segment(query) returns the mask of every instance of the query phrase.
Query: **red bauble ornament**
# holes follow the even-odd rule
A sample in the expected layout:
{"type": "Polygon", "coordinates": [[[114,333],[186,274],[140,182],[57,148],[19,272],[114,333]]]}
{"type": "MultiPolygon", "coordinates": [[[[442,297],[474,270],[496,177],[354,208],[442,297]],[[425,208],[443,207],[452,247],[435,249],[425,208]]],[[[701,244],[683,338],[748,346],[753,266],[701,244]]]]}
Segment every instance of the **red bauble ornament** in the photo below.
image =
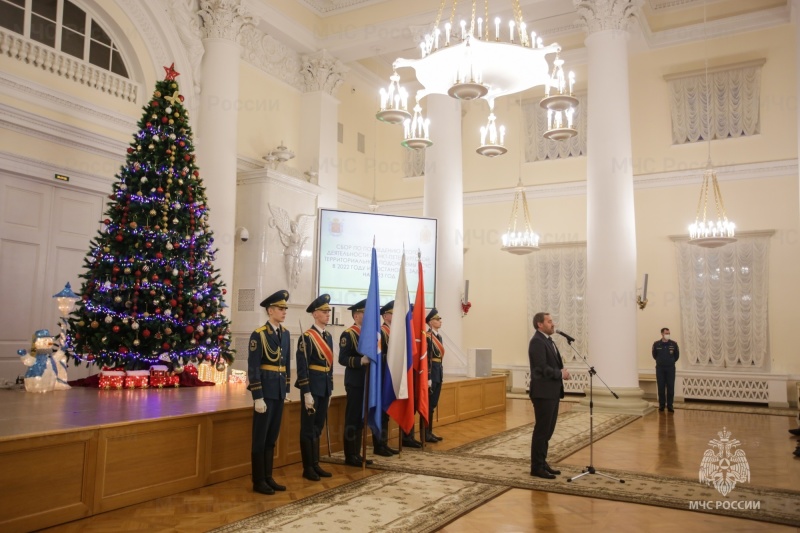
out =
{"type": "Polygon", "coordinates": [[[156,308],[155,310],[155,314],[159,314],[159,316],[162,312],[161,308],[156,308]]]}
{"type": "Polygon", "coordinates": [[[116,265],[112,267],[112,271],[114,274],[118,274],[120,270],[120,268],[116,265]]]}
{"type": "Polygon", "coordinates": [[[192,172],[195,177],[199,177],[199,172],[200,171],[196,170],[192,172]]]}
{"type": "Polygon", "coordinates": [[[184,147],[185,147],[186,143],[184,141],[180,141],[179,144],[179,146],[184,147]]]}
{"type": "Polygon", "coordinates": [[[185,156],[184,154],[184,160],[186,161],[190,161],[191,158],[190,155],[186,154],[185,156]]]}
{"type": "Polygon", "coordinates": [[[156,258],[161,259],[163,258],[163,254],[160,252],[158,252],[155,254],[156,258]]]}
{"type": "Polygon", "coordinates": [[[151,105],[154,107],[159,107],[159,102],[155,100],[153,101],[152,101],[151,105]]]}
{"type": "Polygon", "coordinates": [[[172,283],[170,279],[168,278],[166,279],[165,279],[163,283],[168,286],[171,286],[172,283]]]}
{"type": "Polygon", "coordinates": [[[157,189],[157,193],[159,194],[163,194],[164,191],[162,187],[158,187],[157,189]]]}
{"type": "Polygon", "coordinates": [[[128,147],[127,149],[127,153],[130,154],[134,152],[134,149],[132,147],[128,147]]]}
{"type": "Polygon", "coordinates": [[[165,350],[169,350],[170,346],[170,344],[166,342],[162,344],[162,348],[165,350]]]}
{"type": "Polygon", "coordinates": [[[114,333],[118,333],[120,331],[120,327],[118,325],[114,325],[112,328],[112,330],[114,333]]]}
{"type": "Polygon", "coordinates": [[[145,244],[145,248],[150,249],[152,246],[152,242],[148,241],[145,244]]]}
{"type": "Polygon", "coordinates": [[[118,351],[123,354],[128,353],[128,348],[124,346],[120,346],[119,350],[118,351]]]}
{"type": "Polygon", "coordinates": [[[142,331],[142,336],[146,338],[149,338],[151,334],[150,330],[146,329],[142,331]]]}
{"type": "Polygon", "coordinates": [[[185,329],[186,332],[190,334],[194,331],[194,330],[193,326],[189,325],[187,325],[185,329]]]}
{"type": "Polygon", "coordinates": [[[151,122],[147,122],[146,125],[146,127],[150,128],[152,126],[151,122]]]}
{"type": "Polygon", "coordinates": [[[222,293],[223,295],[227,294],[227,292],[226,288],[224,288],[222,289],[222,293]]]}
{"type": "Polygon", "coordinates": [[[157,281],[159,278],[160,277],[156,274],[152,274],[154,275],[150,278],[154,281],[157,281]]]}
{"type": "MultiPolygon", "coordinates": [[[[136,272],[135,270],[135,275],[137,278],[141,277],[141,272],[142,271],[138,270],[136,272]]],[[[137,282],[137,285],[134,287],[138,289],[139,287],[137,282]]]]}
{"type": "Polygon", "coordinates": [[[170,302],[169,302],[172,307],[176,307],[177,305],[177,301],[175,299],[171,299],[170,302]]]}
{"type": "Polygon", "coordinates": [[[168,122],[168,118],[165,116],[161,118],[161,122],[163,123],[167,123],[168,122]]]}
{"type": "Polygon", "coordinates": [[[182,102],[184,102],[184,97],[183,95],[179,95],[179,100],[182,102]]]}
{"type": "Polygon", "coordinates": [[[122,242],[123,240],[124,239],[122,234],[118,234],[115,236],[115,240],[118,242],[122,242]]]}

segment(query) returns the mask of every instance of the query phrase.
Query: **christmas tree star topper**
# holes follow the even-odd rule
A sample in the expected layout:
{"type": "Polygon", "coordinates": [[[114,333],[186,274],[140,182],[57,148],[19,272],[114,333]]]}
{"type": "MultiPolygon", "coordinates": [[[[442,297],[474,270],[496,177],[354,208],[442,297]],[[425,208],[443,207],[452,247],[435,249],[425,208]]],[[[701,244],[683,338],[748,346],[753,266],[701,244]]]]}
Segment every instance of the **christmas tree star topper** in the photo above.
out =
{"type": "Polygon", "coordinates": [[[165,80],[168,81],[174,81],[176,77],[180,75],[180,73],[175,70],[174,67],[174,62],[168,67],[163,67],[166,73],[165,80]]]}

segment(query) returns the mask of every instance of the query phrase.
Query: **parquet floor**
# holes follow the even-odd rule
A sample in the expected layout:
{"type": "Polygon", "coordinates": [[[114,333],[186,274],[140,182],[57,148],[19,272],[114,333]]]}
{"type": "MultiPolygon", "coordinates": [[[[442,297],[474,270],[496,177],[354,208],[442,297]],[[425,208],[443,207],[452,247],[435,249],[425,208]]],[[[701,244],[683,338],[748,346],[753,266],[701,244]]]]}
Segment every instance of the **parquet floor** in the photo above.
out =
{"type": "MultiPolygon", "coordinates": [[[[708,443],[724,426],[740,441],[750,463],[751,484],[800,490],[800,460],[790,455],[796,441],[786,432],[796,424],[793,418],[705,411],[678,410],[672,415],[652,413],[597,442],[593,450],[593,465],[600,471],[607,468],[655,473],[695,478],[708,443]]],[[[533,531],[562,532],[598,530],[618,533],[637,532],[734,532],[767,531],[800,533],[800,528],[786,527],[723,516],[534,491],[513,489],[445,526],[444,532],[502,532],[533,531]]],[[[272,497],[252,493],[248,476],[121,509],[45,530],[51,532],[105,532],[152,531],[199,532],[220,526],[372,474],[352,467],[325,465],[335,476],[321,482],[310,482],[301,477],[302,465],[296,464],[276,470],[275,478],[289,489],[272,497]]],[[[447,449],[531,422],[533,418],[532,406],[528,400],[509,400],[506,411],[434,429],[445,441],[432,446],[437,449],[447,449]]],[[[589,463],[589,450],[584,449],[565,459],[565,463],[584,466],[589,463]]],[[[562,412],[571,409],[572,405],[564,402],[562,412]]]]}

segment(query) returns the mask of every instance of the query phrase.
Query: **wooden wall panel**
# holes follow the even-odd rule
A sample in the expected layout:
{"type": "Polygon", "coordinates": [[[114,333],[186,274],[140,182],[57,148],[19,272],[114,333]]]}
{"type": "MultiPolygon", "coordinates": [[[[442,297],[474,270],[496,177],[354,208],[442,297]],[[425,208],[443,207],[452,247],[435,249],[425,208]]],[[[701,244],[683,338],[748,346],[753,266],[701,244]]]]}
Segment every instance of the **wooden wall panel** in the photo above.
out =
{"type": "Polygon", "coordinates": [[[476,381],[459,382],[458,395],[457,399],[459,408],[458,419],[462,420],[479,416],[483,413],[483,386],[480,380],[474,380],[476,381]]]}
{"type": "Polygon", "coordinates": [[[97,476],[95,498],[95,512],[101,512],[202,486],[205,476],[204,446],[201,439],[203,416],[191,417],[102,429],[99,433],[97,463],[97,476]]]}
{"type": "Polygon", "coordinates": [[[505,377],[495,380],[487,380],[483,382],[483,414],[504,411],[506,407],[506,396],[505,377]]]}
{"type": "Polygon", "coordinates": [[[91,502],[94,466],[92,462],[96,447],[95,432],[83,431],[0,443],[0,471],[4,480],[0,485],[0,530],[7,532],[37,529],[85,517],[91,515],[91,502]]]}
{"type": "Polygon", "coordinates": [[[250,474],[252,429],[252,414],[250,410],[239,410],[210,416],[207,438],[210,442],[206,445],[209,451],[206,458],[208,466],[205,485],[215,483],[250,474]]]}
{"type": "Polygon", "coordinates": [[[459,382],[445,382],[442,387],[436,411],[434,414],[434,428],[438,425],[453,423],[458,421],[458,392],[459,382]]]}

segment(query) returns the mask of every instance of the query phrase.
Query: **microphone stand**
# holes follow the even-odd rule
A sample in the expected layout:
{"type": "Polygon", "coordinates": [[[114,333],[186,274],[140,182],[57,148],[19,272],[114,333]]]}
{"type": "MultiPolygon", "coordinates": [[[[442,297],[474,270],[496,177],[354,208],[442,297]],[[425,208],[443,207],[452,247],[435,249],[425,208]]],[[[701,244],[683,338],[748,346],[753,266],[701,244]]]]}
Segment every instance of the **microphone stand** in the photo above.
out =
{"type": "MultiPolygon", "coordinates": [[[[567,479],[568,483],[572,481],[589,474],[602,476],[621,483],[626,483],[623,479],[616,478],[607,474],[597,471],[593,465],[593,378],[597,373],[594,367],[589,364],[584,355],[577,351],[573,345],[574,339],[565,337],[570,347],[585,365],[589,369],[590,383],[589,405],[590,423],[590,458],[589,465],[581,471],[581,473],[571,478],[567,479]]],[[[613,395],[615,399],[619,399],[618,395],[605,383],[599,375],[597,376],[609,392],[613,395]]]]}

